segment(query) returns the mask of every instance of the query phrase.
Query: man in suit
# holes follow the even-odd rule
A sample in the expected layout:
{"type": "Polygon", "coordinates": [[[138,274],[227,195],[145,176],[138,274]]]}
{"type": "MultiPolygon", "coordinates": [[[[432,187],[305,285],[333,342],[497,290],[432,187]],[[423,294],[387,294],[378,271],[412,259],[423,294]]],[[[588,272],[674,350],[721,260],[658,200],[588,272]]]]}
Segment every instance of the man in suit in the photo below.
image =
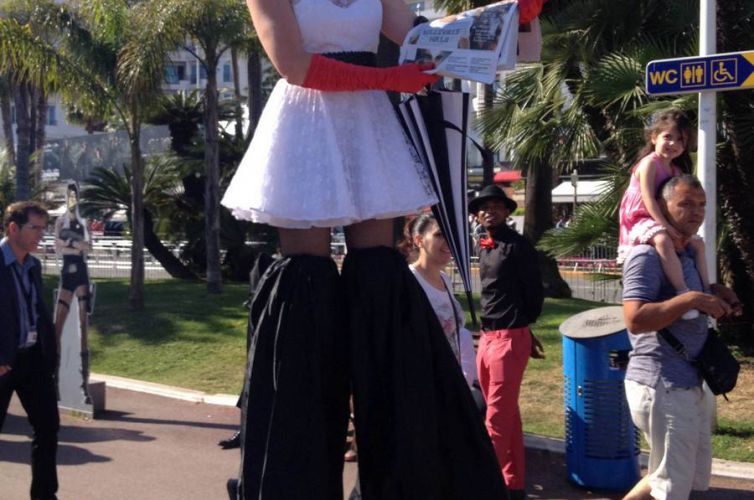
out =
{"type": "Polygon", "coordinates": [[[47,222],[47,212],[35,202],[17,202],[8,206],[4,215],[5,236],[0,242],[0,316],[3,326],[0,330],[0,432],[3,425],[12,394],[15,391],[25,410],[33,430],[31,461],[32,470],[31,499],[55,500],[58,487],[56,460],[59,420],[55,381],[55,374],[59,356],[59,350],[53,323],[43,299],[40,261],[29,254],[35,251],[44,233],[47,222]]]}

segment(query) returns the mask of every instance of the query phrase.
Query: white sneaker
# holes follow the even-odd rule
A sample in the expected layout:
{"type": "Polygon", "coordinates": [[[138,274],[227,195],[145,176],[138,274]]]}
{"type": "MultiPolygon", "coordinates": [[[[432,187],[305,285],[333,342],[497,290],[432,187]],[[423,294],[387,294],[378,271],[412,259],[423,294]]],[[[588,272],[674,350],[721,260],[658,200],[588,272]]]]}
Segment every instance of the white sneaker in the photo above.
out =
{"type": "Polygon", "coordinates": [[[699,317],[699,311],[695,309],[691,309],[684,313],[681,318],[684,320],[690,320],[695,319],[699,317]]]}

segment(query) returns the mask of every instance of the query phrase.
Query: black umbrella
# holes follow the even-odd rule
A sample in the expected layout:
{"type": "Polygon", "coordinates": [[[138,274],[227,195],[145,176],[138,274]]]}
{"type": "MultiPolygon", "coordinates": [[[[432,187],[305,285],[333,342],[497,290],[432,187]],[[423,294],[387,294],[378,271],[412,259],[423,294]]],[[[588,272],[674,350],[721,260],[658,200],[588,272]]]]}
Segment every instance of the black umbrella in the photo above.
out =
{"type": "Polygon", "coordinates": [[[473,322],[477,323],[471,294],[470,248],[469,241],[467,200],[466,137],[469,103],[469,93],[440,90],[432,90],[426,95],[413,95],[399,104],[399,114],[403,125],[409,138],[426,168],[439,201],[432,210],[440,225],[453,256],[464,286],[473,322]]]}

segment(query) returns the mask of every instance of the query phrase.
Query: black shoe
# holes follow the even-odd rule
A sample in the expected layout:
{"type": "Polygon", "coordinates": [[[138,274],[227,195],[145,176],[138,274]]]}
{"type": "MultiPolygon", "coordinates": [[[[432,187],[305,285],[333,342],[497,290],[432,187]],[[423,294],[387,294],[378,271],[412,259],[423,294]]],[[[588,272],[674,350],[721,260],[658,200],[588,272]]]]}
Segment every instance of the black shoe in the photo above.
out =
{"type": "Polygon", "coordinates": [[[526,500],[528,497],[524,489],[518,490],[510,490],[509,488],[508,493],[510,500],[526,500]]]}
{"type": "Polygon", "coordinates": [[[238,479],[231,478],[227,480],[226,487],[227,491],[229,495],[230,500],[234,500],[238,499],[238,479]]]}
{"type": "Polygon", "coordinates": [[[231,449],[240,448],[240,431],[236,431],[230,438],[219,441],[218,444],[222,449],[231,449]]]}

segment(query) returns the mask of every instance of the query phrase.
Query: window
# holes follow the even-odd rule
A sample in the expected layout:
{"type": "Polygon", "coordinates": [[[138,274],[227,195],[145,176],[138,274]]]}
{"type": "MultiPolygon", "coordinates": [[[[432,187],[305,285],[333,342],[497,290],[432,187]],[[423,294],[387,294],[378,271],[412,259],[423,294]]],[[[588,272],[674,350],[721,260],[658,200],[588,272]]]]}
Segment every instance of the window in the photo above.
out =
{"type": "Polygon", "coordinates": [[[223,82],[228,83],[232,81],[232,74],[231,65],[230,63],[226,63],[223,67],[223,82]]]}
{"type": "Polygon", "coordinates": [[[47,125],[54,126],[58,124],[57,121],[56,114],[56,106],[52,105],[51,104],[48,108],[47,119],[47,125]]]}
{"type": "MultiPolygon", "coordinates": [[[[191,62],[190,65],[190,80],[189,78],[190,83],[197,83],[197,62],[191,62]]],[[[200,79],[205,80],[207,79],[206,69],[203,65],[199,65],[199,73],[200,79]]]]}
{"type": "Polygon", "coordinates": [[[164,79],[167,84],[178,84],[180,80],[178,68],[178,65],[174,64],[167,64],[164,69],[164,79]]]}

